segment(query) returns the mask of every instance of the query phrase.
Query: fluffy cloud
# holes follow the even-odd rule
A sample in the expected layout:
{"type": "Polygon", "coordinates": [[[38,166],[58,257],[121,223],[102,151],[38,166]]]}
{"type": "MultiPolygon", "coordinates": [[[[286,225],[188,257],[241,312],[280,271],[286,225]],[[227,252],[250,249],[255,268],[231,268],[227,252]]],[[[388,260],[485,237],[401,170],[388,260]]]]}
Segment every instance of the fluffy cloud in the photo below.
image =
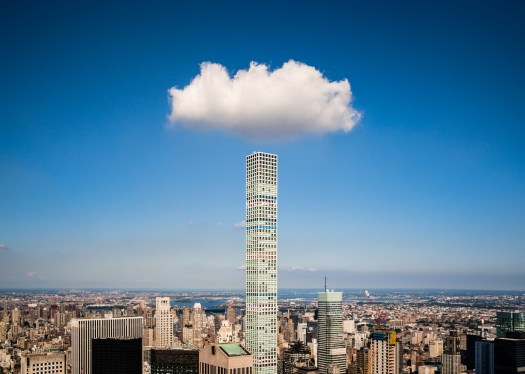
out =
{"type": "Polygon", "coordinates": [[[257,140],[278,140],[295,138],[304,134],[319,134],[338,131],[348,132],[354,127],[361,117],[360,113],[352,107],[352,93],[348,80],[330,82],[317,68],[291,60],[271,72],[267,65],[252,62],[248,70],[239,70],[232,78],[223,65],[207,62],[201,64],[199,73],[189,85],[181,89],[173,87],[169,90],[171,105],[170,122],[174,125],[180,124],[189,128],[216,129],[240,135],[247,138],[257,140]]]}
{"type": "Polygon", "coordinates": [[[0,243],[0,251],[4,250],[5,251],[9,250],[9,247],[4,243],[0,243]]]}

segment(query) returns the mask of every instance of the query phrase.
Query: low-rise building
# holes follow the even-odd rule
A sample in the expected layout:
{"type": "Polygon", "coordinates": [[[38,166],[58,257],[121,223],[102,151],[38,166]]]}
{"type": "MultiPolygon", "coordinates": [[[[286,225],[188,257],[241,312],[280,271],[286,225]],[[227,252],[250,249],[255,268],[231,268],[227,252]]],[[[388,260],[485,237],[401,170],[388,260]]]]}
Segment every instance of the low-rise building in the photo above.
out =
{"type": "Polygon", "coordinates": [[[21,374],[66,374],[66,352],[50,352],[48,353],[24,353],[21,357],[21,374]]]}
{"type": "Polygon", "coordinates": [[[239,344],[233,343],[228,344],[214,344],[204,347],[199,354],[199,374],[253,374],[253,356],[243,347],[239,344]]]}

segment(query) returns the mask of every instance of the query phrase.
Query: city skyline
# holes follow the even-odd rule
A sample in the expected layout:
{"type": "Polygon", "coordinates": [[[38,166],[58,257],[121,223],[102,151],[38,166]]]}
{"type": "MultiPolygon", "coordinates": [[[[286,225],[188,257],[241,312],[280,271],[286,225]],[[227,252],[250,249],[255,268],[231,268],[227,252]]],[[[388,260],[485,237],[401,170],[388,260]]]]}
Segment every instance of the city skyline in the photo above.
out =
{"type": "Polygon", "coordinates": [[[0,21],[6,56],[0,62],[2,123],[0,127],[0,288],[169,288],[173,289],[242,288],[245,281],[244,156],[256,150],[279,155],[280,186],[279,281],[280,287],[320,287],[326,274],[333,288],[388,288],[525,289],[525,229],[525,115],[522,109],[525,71],[523,4],[490,2],[451,4],[335,2],[331,6],[315,3],[202,3],[204,7],[155,1],[149,5],[94,2],[83,6],[58,1],[53,7],[36,2],[3,4],[0,21]]]}

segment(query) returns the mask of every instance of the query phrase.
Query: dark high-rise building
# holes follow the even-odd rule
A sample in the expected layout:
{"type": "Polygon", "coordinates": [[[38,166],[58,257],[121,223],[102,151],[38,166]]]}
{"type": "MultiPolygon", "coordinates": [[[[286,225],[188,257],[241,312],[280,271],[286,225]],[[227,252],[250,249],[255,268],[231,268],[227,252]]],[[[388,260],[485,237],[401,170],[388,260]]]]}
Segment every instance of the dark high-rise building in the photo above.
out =
{"type": "Polygon", "coordinates": [[[494,341],[481,340],[483,341],[475,341],[475,374],[494,374],[494,341]]]}
{"type": "Polygon", "coordinates": [[[463,364],[466,365],[467,369],[469,370],[473,370],[475,366],[475,364],[476,342],[480,341],[482,339],[480,335],[470,335],[470,334],[466,336],[466,348],[464,356],[465,358],[463,364]]]}
{"type": "Polygon", "coordinates": [[[498,374],[504,374],[525,373],[525,333],[521,332],[512,332],[507,334],[507,337],[503,338],[496,338],[494,342],[494,371],[498,374]]]}
{"type": "Polygon", "coordinates": [[[151,374],[198,374],[199,362],[199,351],[196,349],[151,349],[150,356],[151,374]]]}
{"type": "Polygon", "coordinates": [[[108,338],[106,339],[92,339],[91,344],[91,354],[92,364],[91,366],[92,374],[142,374],[142,338],[128,339],[122,339],[108,338]]]}
{"type": "Polygon", "coordinates": [[[505,337],[507,332],[517,331],[520,332],[525,332],[525,312],[497,312],[496,317],[496,321],[497,337],[501,338],[505,337]]]}

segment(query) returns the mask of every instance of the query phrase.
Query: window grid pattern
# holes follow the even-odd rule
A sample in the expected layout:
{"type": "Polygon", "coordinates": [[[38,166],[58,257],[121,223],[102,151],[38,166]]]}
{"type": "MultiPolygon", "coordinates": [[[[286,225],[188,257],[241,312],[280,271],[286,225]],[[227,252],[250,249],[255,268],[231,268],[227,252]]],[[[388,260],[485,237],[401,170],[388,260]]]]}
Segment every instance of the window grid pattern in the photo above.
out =
{"type": "Polygon", "coordinates": [[[173,316],[170,309],[170,297],[156,297],[155,324],[155,346],[158,348],[170,348],[173,344],[173,316]]]}
{"type": "Polygon", "coordinates": [[[247,180],[246,187],[246,300],[247,328],[246,345],[254,360],[254,374],[275,374],[277,370],[277,249],[278,227],[277,204],[277,155],[256,152],[247,156],[246,173],[247,180]]]}
{"type": "Polygon", "coordinates": [[[62,361],[52,361],[54,362],[49,362],[33,363],[31,369],[31,373],[40,374],[53,374],[53,373],[57,374],[61,374],[65,373],[64,368],[64,362],[62,361]]]}
{"type": "Polygon", "coordinates": [[[340,373],[343,374],[346,372],[346,350],[342,335],[343,330],[342,325],[342,293],[338,292],[318,292],[318,351],[317,350],[319,372],[322,374],[328,373],[330,366],[337,365],[340,373]]]}

